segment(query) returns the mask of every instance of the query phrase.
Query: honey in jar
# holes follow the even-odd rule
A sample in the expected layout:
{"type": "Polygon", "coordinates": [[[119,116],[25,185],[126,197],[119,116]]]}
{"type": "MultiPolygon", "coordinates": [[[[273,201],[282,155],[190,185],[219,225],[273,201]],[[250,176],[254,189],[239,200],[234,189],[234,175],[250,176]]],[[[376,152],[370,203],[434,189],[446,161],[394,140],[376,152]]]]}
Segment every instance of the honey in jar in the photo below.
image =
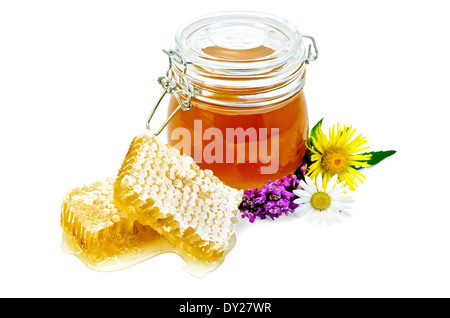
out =
{"type": "Polygon", "coordinates": [[[301,164],[306,148],[305,144],[309,128],[307,106],[303,89],[305,81],[305,66],[318,57],[314,39],[310,36],[300,34],[296,27],[288,21],[266,14],[251,12],[226,12],[201,17],[182,26],[177,33],[169,55],[170,66],[166,76],[159,79],[166,92],[170,93],[167,128],[167,138],[169,143],[192,157],[201,168],[210,170],[229,186],[242,189],[260,187],[268,181],[292,174],[301,164]],[[305,38],[313,42],[315,50],[306,49],[305,38]]]}

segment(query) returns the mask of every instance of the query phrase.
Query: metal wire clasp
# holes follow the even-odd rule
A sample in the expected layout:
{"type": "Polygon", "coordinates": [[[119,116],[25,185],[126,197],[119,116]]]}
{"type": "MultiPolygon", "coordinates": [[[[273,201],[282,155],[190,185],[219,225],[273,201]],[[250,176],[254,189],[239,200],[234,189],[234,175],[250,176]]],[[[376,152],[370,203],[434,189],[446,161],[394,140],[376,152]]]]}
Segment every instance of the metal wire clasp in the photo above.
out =
{"type": "Polygon", "coordinates": [[[169,58],[169,66],[166,75],[158,78],[158,83],[162,86],[164,90],[162,94],[153,108],[147,120],[146,127],[150,131],[150,123],[159,105],[167,93],[171,94],[175,97],[178,102],[178,106],[166,120],[163,124],[157,131],[154,135],[158,136],[162,130],[166,127],[169,122],[180,109],[185,111],[190,110],[192,106],[191,102],[192,96],[192,90],[187,79],[186,73],[189,62],[185,61],[185,60],[181,55],[176,52],[172,50],[162,50],[169,58]],[[180,89],[174,81],[171,75],[171,70],[173,63],[173,59],[182,67],[180,89]],[[184,94],[188,97],[184,101],[179,94],[184,94]]]}
{"type": "Polygon", "coordinates": [[[304,34],[302,34],[302,37],[305,38],[309,39],[312,43],[312,47],[309,43],[307,55],[305,60],[306,64],[310,64],[309,63],[314,61],[318,58],[318,54],[319,54],[317,46],[315,40],[312,36],[304,34]],[[312,52],[312,48],[314,48],[314,52],[312,52]]]}

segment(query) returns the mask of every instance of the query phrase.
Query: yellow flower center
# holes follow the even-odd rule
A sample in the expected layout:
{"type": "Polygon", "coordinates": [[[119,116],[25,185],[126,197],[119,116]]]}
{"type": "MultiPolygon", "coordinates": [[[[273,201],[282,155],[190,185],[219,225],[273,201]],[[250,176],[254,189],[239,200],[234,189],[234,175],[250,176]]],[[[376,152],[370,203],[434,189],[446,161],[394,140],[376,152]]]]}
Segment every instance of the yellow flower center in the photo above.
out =
{"type": "Polygon", "coordinates": [[[348,159],[346,153],[344,149],[328,149],[323,153],[322,157],[321,164],[322,169],[332,175],[341,173],[345,171],[348,166],[348,159]]]}
{"type": "Polygon", "coordinates": [[[331,197],[327,194],[323,192],[318,192],[314,194],[313,195],[311,199],[311,204],[314,209],[319,210],[324,210],[328,208],[331,202],[331,197]]]}

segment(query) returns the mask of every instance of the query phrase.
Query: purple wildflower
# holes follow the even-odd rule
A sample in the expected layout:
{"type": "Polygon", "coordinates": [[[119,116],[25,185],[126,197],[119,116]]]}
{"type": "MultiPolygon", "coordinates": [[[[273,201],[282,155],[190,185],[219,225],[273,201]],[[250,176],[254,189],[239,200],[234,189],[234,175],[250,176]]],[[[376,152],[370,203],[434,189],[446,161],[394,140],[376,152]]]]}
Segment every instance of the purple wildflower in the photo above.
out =
{"type": "Polygon", "coordinates": [[[303,165],[300,167],[301,173],[304,175],[302,176],[306,175],[307,171],[306,167],[303,165]]]}
{"type": "Polygon", "coordinates": [[[298,188],[300,181],[295,175],[284,177],[273,182],[269,180],[259,191],[257,188],[249,189],[244,191],[243,199],[239,207],[243,218],[247,217],[252,224],[257,217],[264,219],[268,217],[272,219],[277,218],[283,214],[287,215],[295,210],[295,208],[299,205],[293,202],[295,196],[293,190],[298,188]]]}

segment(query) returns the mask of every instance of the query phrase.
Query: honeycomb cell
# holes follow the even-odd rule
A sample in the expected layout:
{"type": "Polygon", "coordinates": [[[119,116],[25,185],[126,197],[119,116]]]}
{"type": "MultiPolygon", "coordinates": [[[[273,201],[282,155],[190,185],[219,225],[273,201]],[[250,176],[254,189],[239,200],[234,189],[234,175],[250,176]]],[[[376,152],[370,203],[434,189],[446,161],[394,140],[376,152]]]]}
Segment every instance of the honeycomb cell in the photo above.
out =
{"type": "Polygon", "coordinates": [[[216,261],[229,251],[235,236],[234,225],[238,208],[242,198],[242,191],[227,186],[221,181],[209,170],[201,170],[191,157],[180,154],[179,150],[162,142],[156,137],[145,132],[133,139],[114,185],[114,203],[120,209],[126,212],[129,218],[151,227],[175,246],[180,247],[189,254],[200,260],[211,262],[216,261]]]}
{"type": "Polygon", "coordinates": [[[76,188],[65,195],[61,208],[60,224],[66,236],[72,245],[75,246],[82,255],[84,260],[89,264],[98,263],[113,258],[137,248],[142,244],[160,237],[150,226],[141,224],[135,220],[131,220],[127,217],[126,213],[118,209],[113,202],[113,188],[114,178],[109,178],[91,184],[76,188]]]}

